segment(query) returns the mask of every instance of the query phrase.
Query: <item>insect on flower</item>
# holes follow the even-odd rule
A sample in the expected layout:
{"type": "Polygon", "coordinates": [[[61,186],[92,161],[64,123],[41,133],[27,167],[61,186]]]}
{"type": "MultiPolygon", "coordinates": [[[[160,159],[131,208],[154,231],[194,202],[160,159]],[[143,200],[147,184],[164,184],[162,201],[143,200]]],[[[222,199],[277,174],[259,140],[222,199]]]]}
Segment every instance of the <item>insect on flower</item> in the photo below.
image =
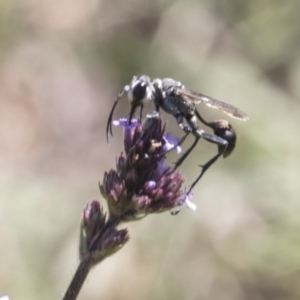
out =
{"type": "Polygon", "coordinates": [[[147,75],[134,76],[130,84],[125,86],[116,99],[109,115],[106,130],[107,141],[109,133],[112,135],[112,125],[113,113],[119,101],[126,91],[131,107],[127,124],[131,124],[135,111],[140,107],[140,120],[142,117],[142,113],[145,102],[153,102],[157,113],[161,109],[170,115],[174,116],[180,128],[184,131],[184,135],[178,143],[179,146],[183,143],[189,134],[193,135],[195,139],[193,143],[182,155],[175,164],[174,169],[178,168],[184,161],[196,146],[201,137],[205,140],[218,146],[218,153],[203,165],[200,174],[192,184],[189,191],[191,191],[209,167],[221,156],[225,158],[231,154],[235,147],[236,141],[236,135],[234,129],[228,121],[224,120],[219,120],[211,122],[205,121],[197,110],[196,105],[200,103],[212,108],[217,109],[235,119],[245,121],[249,119],[248,115],[241,110],[231,105],[194,91],[187,88],[178,81],[170,78],[158,79],[151,80],[147,75]],[[213,130],[214,134],[210,134],[199,128],[197,122],[198,120],[213,130]]]}
{"type": "Polygon", "coordinates": [[[115,125],[124,127],[124,147],[125,153],[120,155],[116,160],[116,170],[111,170],[105,173],[103,182],[100,186],[101,195],[107,200],[108,205],[109,215],[114,219],[119,219],[123,221],[135,220],[143,217],[150,213],[159,213],[169,210],[173,210],[185,204],[194,210],[194,207],[190,200],[191,195],[188,195],[183,187],[184,179],[181,173],[177,171],[174,172],[172,167],[165,165],[165,153],[172,147],[174,150],[178,141],[169,135],[165,135],[165,126],[163,126],[160,117],[151,115],[147,117],[142,124],[134,118],[129,126],[127,119],[121,119],[118,121],[113,121],[115,125]]]}

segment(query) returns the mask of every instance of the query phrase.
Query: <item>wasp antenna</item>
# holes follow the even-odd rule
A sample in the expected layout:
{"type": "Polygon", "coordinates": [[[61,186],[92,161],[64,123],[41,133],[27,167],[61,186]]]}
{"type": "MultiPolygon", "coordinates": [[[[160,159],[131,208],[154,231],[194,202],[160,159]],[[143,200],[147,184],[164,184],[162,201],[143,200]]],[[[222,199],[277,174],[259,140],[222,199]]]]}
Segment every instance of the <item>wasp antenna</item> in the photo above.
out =
{"type": "Polygon", "coordinates": [[[115,101],[108,118],[106,130],[106,134],[107,142],[109,142],[109,138],[108,137],[110,132],[111,136],[113,136],[112,129],[112,123],[113,113],[119,101],[126,90],[126,87],[124,87],[124,88],[118,95],[115,101]]]}

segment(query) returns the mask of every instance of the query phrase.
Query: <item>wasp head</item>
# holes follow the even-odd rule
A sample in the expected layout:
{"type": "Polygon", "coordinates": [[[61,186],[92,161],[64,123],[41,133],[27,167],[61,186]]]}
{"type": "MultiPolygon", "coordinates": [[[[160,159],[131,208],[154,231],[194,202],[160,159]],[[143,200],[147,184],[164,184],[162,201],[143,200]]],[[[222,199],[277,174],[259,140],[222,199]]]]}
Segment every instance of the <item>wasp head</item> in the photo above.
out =
{"type": "Polygon", "coordinates": [[[144,75],[140,76],[134,76],[130,84],[131,85],[126,85],[123,89],[118,95],[111,110],[107,123],[106,132],[107,140],[108,142],[108,138],[109,132],[112,136],[112,125],[111,127],[113,117],[113,113],[119,101],[125,92],[127,92],[128,98],[131,105],[131,109],[129,113],[128,121],[130,125],[135,112],[138,107],[141,107],[140,115],[142,115],[143,102],[148,100],[149,101],[154,100],[154,95],[155,91],[149,77],[144,75]]]}
{"type": "Polygon", "coordinates": [[[131,105],[131,109],[129,115],[129,120],[128,118],[129,124],[130,124],[136,110],[139,106],[141,108],[140,113],[140,120],[142,117],[142,113],[144,102],[145,101],[153,101],[154,99],[154,95],[155,91],[149,77],[145,75],[140,75],[142,76],[134,76],[130,84],[130,85],[125,86],[124,90],[127,92],[129,101],[131,105]]]}
{"type": "Polygon", "coordinates": [[[154,89],[152,85],[149,77],[144,75],[140,75],[142,76],[134,76],[130,84],[131,85],[126,86],[125,88],[128,93],[128,98],[131,105],[135,107],[142,105],[144,101],[150,101],[154,99],[154,89]]]}

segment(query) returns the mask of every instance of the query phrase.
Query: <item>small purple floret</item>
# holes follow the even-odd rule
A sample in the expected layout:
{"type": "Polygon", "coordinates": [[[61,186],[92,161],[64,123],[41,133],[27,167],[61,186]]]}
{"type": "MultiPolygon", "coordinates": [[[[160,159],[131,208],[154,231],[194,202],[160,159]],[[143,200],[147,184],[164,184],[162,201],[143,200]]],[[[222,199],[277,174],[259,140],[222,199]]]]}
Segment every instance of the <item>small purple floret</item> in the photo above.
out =
{"type": "Polygon", "coordinates": [[[156,182],[152,180],[150,182],[149,180],[146,184],[148,189],[149,188],[154,188],[156,186],[156,182]]]}
{"type": "Polygon", "coordinates": [[[197,208],[197,207],[191,200],[193,196],[192,192],[186,194],[185,203],[189,209],[191,209],[195,211],[197,208]]]}
{"type": "Polygon", "coordinates": [[[180,146],[176,146],[178,143],[180,139],[177,137],[171,136],[173,135],[169,132],[164,135],[164,138],[165,142],[164,149],[165,151],[169,151],[175,147],[178,154],[181,153],[182,150],[180,146]]]}
{"type": "Polygon", "coordinates": [[[118,120],[114,120],[113,123],[114,126],[119,126],[128,128],[129,127],[134,127],[138,125],[139,124],[139,120],[137,119],[133,119],[132,118],[131,123],[129,126],[129,122],[127,118],[121,118],[118,120]]]}

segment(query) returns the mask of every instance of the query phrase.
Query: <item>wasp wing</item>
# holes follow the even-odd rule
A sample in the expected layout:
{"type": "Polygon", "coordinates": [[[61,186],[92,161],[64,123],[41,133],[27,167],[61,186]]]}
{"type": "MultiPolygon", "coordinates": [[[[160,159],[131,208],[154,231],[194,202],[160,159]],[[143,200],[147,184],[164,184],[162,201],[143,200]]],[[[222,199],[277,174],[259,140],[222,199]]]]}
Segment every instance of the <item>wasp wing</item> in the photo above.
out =
{"type": "Polygon", "coordinates": [[[184,99],[192,101],[197,104],[200,103],[204,104],[209,107],[220,110],[229,116],[236,119],[245,121],[249,119],[249,118],[248,114],[237,108],[231,105],[221,101],[214,99],[210,97],[194,91],[184,88],[178,88],[173,92],[184,99]]]}

